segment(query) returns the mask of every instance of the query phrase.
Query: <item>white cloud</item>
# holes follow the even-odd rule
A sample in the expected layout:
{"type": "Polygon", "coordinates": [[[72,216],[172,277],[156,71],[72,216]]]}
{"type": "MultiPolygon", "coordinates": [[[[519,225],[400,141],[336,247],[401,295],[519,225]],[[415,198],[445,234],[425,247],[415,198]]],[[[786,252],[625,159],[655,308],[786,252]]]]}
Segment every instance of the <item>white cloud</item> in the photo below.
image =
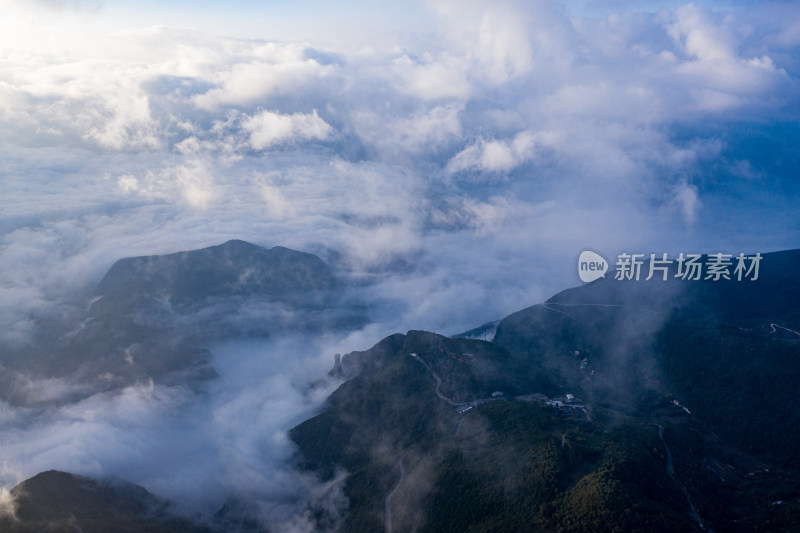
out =
{"type": "Polygon", "coordinates": [[[88,127],[85,135],[87,139],[96,141],[104,147],[118,150],[139,149],[158,149],[161,144],[161,137],[158,131],[159,125],[151,116],[148,98],[144,95],[132,93],[124,88],[120,88],[119,92],[112,90],[105,106],[94,111],[90,121],[98,125],[88,127]]]}
{"type": "MultiPolygon", "coordinates": [[[[90,476],[117,476],[142,485],[180,505],[182,511],[207,513],[220,508],[230,496],[250,496],[261,509],[264,522],[284,531],[278,524],[301,519],[306,501],[316,496],[317,481],[311,476],[291,469],[293,446],[285,431],[312,414],[338,383],[323,376],[333,363],[333,350],[354,350],[353,342],[364,342],[358,334],[349,338],[284,338],[267,341],[223,342],[213,347],[220,378],[210,384],[206,394],[194,394],[183,386],[169,387],[145,383],[114,392],[96,394],[75,403],[50,408],[37,417],[29,410],[0,405],[0,442],[6,452],[0,470],[0,484],[5,489],[44,470],[59,469],[90,476]],[[317,386],[309,391],[304,384],[317,379],[317,386]]],[[[31,390],[50,395],[54,380],[29,383],[31,390]]],[[[8,498],[0,491],[0,511],[7,510],[8,498]]]]}
{"type": "Polygon", "coordinates": [[[200,161],[193,161],[186,164],[173,166],[160,171],[148,171],[142,176],[138,178],[130,174],[123,174],[117,178],[117,184],[120,191],[125,194],[136,194],[149,198],[157,198],[176,203],[183,203],[194,208],[207,208],[218,195],[216,186],[208,165],[200,161]]]}
{"type": "Polygon", "coordinates": [[[694,4],[687,4],[676,10],[674,14],[674,21],[669,26],[670,35],[681,45],[688,54],[702,61],[710,61],[717,60],[730,61],[736,57],[735,44],[735,38],[730,28],[714,20],[710,12],[694,4]]]}
{"type": "MultiPolygon", "coordinates": [[[[347,49],[309,48],[313,44],[216,37],[202,31],[158,26],[99,36],[90,32],[73,44],[70,32],[46,34],[34,24],[25,28],[42,45],[24,49],[16,43],[3,58],[0,79],[0,140],[4,147],[2,209],[14,219],[6,236],[51,212],[44,227],[65,221],[81,230],[92,244],[119,255],[148,250],[145,238],[132,236],[145,229],[154,246],[173,250],[184,242],[204,244],[231,236],[268,234],[296,246],[340,245],[352,253],[351,264],[375,264],[381,255],[431,253],[425,222],[445,198],[467,198],[481,206],[493,197],[514,197],[521,203],[562,200],[591,203],[599,189],[603,203],[641,211],[641,205],[672,204],[664,193],[674,175],[706,172],[702,164],[725,154],[694,154],[698,141],[715,142],[713,133],[683,139],[669,135],[674,124],[692,130],[699,113],[718,113],[719,119],[766,120],[789,113],[795,98],[789,89],[796,77],[785,42],[794,26],[789,17],[771,18],[767,11],[759,11],[761,19],[745,20],[737,12],[717,14],[692,5],[666,14],[623,13],[604,19],[567,17],[556,4],[500,1],[491,4],[436,2],[440,28],[431,34],[394,37],[396,46],[347,49]],[[475,188],[482,180],[448,179],[447,175],[467,171],[491,174],[493,190],[475,188]],[[354,234],[346,220],[396,220],[354,234]],[[765,18],[773,29],[771,38],[758,31],[765,18]],[[186,241],[169,236],[168,231],[193,233],[186,241]],[[308,147],[307,141],[325,141],[324,147],[308,147]],[[526,173],[511,173],[526,164],[526,173]],[[117,245],[99,244],[113,238],[117,245]]],[[[508,231],[515,219],[493,219],[508,231]]],[[[63,254],[81,256],[85,251],[64,249],[63,254]]]]}
{"type": "Polygon", "coordinates": [[[471,87],[467,77],[469,64],[461,58],[447,56],[435,59],[429,57],[427,61],[418,64],[406,55],[393,61],[394,68],[403,81],[403,88],[404,92],[426,100],[453,99],[464,99],[470,95],[471,87]]]}
{"type": "Polygon", "coordinates": [[[242,127],[249,135],[249,145],[256,150],[262,150],[276,144],[306,140],[325,140],[330,136],[333,130],[330,125],[320,118],[315,110],[312,114],[298,113],[285,115],[270,111],[263,111],[252,117],[243,120],[242,127]]]}
{"type": "Polygon", "coordinates": [[[698,212],[702,205],[699,198],[698,189],[695,185],[689,184],[685,181],[682,181],[673,188],[673,204],[678,211],[682,216],[684,223],[690,226],[694,225],[698,212]]]}
{"type": "Polygon", "coordinates": [[[518,12],[511,8],[505,8],[502,4],[498,4],[492,9],[488,9],[481,18],[478,34],[476,53],[478,60],[482,65],[490,81],[494,83],[502,83],[511,78],[528,73],[533,65],[533,52],[530,41],[530,34],[525,26],[525,21],[519,17],[518,12]]]}
{"type": "Polygon", "coordinates": [[[261,183],[261,193],[269,216],[280,218],[285,218],[293,216],[295,212],[290,203],[283,195],[278,187],[268,182],[261,183]]]}
{"type": "Polygon", "coordinates": [[[209,78],[216,83],[220,86],[193,97],[194,102],[202,109],[216,109],[221,106],[253,104],[273,95],[286,92],[311,82],[324,83],[324,78],[332,73],[333,67],[320,65],[317,61],[304,57],[305,46],[298,44],[288,44],[268,43],[240,51],[233,59],[231,66],[224,65],[209,78]]]}
{"type": "Polygon", "coordinates": [[[714,16],[711,12],[693,4],[688,4],[675,11],[666,28],[680,50],[690,58],[675,64],[675,73],[686,78],[690,91],[694,96],[695,109],[706,111],[718,112],[750,106],[756,101],[763,105],[771,94],[783,92],[787,86],[788,78],[786,71],[777,67],[769,54],[750,57],[742,54],[744,41],[752,29],[750,25],[731,16],[714,16]]]}
{"type": "Polygon", "coordinates": [[[536,143],[536,136],[530,132],[526,131],[517,134],[513,139],[506,141],[493,140],[489,141],[481,140],[456,154],[448,164],[448,171],[452,173],[473,169],[491,172],[508,172],[529,159],[534,155],[536,143]]]}
{"type": "Polygon", "coordinates": [[[459,116],[463,109],[462,104],[442,104],[410,115],[390,116],[373,111],[360,113],[353,118],[357,132],[362,139],[378,149],[383,156],[392,155],[401,160],[407,158],[409,154],[426,154],[439,151],[444,151],[462,138],[463,130],[459,116]]]}

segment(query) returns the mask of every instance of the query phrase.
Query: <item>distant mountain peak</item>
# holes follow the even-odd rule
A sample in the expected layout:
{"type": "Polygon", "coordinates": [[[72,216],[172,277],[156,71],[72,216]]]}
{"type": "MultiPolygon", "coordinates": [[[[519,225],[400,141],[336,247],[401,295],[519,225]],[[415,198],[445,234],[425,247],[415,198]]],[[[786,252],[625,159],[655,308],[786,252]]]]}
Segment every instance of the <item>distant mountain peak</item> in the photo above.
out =
{"type": "MultiPolygon", "coordinates": [[[[364,309],[343,300],[343,285],[324,261],[317,256],[283,247],[264,248],[242,240],[230,240],[224,243],[200,249],[167,254],[124,258],[115,262],[98,285],[86,315],[78,328],[72,328],[16,359],[20,368],[35,369],[48,375],[73,374],[91,390],[117,388],[143,379],[174,380],[196,383],[216,376],[205,347],[216,340],[237,337],[265,337],[278,333],[340,330],[360,327],[367,320],[364,309]]],[[[23,403],[39,401],[22,388],[0,387],[0,394],[23,403]]]]}
{"type": "Polygon", "coordinates": [[[191,305],[200,303],[207,298],[221,296],[263,296],[283,298],[300,293],[330,290],[338,284],[329,266],[315,255],[280,247],[268,249],[240,240],[230,240],[222,244],[196,250],[160,255],[134,257],[117,260],[99,284],[96,293],[108,297],[100,305],[107,305],[109,300],[120,302],[150,298],[164,299],[176,305],[191,305]]]}
{"type": "Polygon", "coordinates": [[[260,248],[260,247],[252,243],[239,239],[231,239],[218,246],[228,247],[239,246],[243,246],[256,248],[260,248]]]}

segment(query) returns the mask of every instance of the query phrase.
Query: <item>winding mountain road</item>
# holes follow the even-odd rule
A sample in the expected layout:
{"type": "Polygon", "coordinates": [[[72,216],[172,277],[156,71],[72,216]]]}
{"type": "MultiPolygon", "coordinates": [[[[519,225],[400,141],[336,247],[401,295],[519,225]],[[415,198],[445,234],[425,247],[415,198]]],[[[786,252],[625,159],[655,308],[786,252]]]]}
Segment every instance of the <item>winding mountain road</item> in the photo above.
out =
{"type": "Polygon", "coordinates": [[[774,323],[771,323],[770,325],[772,329],[770,333],[776,333],[777,329],[775,328],[779,328],[792,333],[800,337],[800,332],[784,327],[774,323]]]}
{"type": "Polygon", "coordinates": [[[417,360],[421,363],[430,371],[436,382],[436,387],[435,392],[438,397],[443,400],[454,406],[462,405],[445,396],[440,391],[442,380],[429,364],[425,361],[418,355],[412,353],[412,357],[417,360]]]}

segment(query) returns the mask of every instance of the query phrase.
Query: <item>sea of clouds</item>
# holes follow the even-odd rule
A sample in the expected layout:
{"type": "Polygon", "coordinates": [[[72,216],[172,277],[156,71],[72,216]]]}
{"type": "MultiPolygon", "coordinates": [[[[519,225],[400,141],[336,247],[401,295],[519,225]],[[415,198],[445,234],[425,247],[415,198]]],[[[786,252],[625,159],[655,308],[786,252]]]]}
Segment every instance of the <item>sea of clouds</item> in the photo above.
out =
{"type": "MultiPolygon", "coordinates": [[[[179,389],[132,390],[98,397],[36,417],[8,408],[3,412],[3,480],[6,486],[48,467],[99,475],[128,475],[156,492],[180,500],[186,491],[142,467],[154,443],[180,443],[171,453],[183,456],[187,441],[212,450],[206,481],[227,461],[221,449],[237,448],[244,471],[263,467],[251,450],[274,450],[270,464],[290,456],[288,444],[253,443],[244,423],[226,432],[188,433],[194,441],[177,438],[176,414],[213,429],[215,412],[244,404],[242,421],[260,414],[274,437],[313,411],[323,396],[301,393],[309,380],[325,374],[333,352],[367,348],[387,333],[415,328],[454,334],[541,301],[578,281],[574,263],[583,248],[606,252],[760,252],[797,247],[800,216],[797,165],[800,10],[791,3],[705,5],[669,3],[650,9],[635,4],[590,2],[573,10],[553,1],[429,2],[413,5],[425,18],[418,31],[405,19],[401,31],[384,19],[363,32],[381,39],[359,39],[357,12],[340,31],[329,27],[320,39],[239,35],[229,26],[161,24],[155,11],[149,24],[126,24],[114,15],[114,3],[4,0],[0,32],[0,346],[32,343],[42,319],[70,316],[114,261],[122,257],[199,248],[238,238],[264,246],[280,245],[319,254],[347,277],[363,282],[375,324],[345,339],[314,339],[299,365],[266,367],[255,375],[288,387],[284,395],[259,397],[222,372],[217,392],[201,400],[179,389]],[[233,436],[220,447],[205,433],[233,436]]],[[[201,480],[198,484],[215,503],[222,497],[201,480]]],[[[310,11],[309,24],[326,25],[310,11]]]]}

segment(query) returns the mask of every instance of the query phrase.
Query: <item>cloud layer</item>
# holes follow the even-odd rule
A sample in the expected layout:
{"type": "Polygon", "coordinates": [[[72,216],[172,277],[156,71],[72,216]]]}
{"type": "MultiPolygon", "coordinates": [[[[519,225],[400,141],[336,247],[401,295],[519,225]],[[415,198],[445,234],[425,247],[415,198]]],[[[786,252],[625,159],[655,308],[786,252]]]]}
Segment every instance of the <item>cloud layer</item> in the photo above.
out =
{"type": "MultiPolygon", "coordinates": [[[[51,40],[31,24],[31,11],[12,1],[17,27],[5,37],[0,93],[0,141],[3,145],[2,245],[0,287],[7,293],[3,323],[8,336],[23,334],[26,316],[69,285],[91,285],[113,260],[124,255],[172,251],[237,237],[311,250],[336,249],[350,268],[371,270],[406,261],[417,269],[416,280],[436,294],[455,282],[493,296],[482,319],[508,312],[576,280],[555,274],[554,263],[570,261],[579,248],[676,250],[680,247],[741,250],[790,247],[798,234],[793,213],[776,214],[768,204],[796,199],[797,185],[786,166],[798,156],[790,142],[770,142],[773,124],[791,124],[797,110],[797,30],[791,23],[796,7],[783,4],[718,12],[692,3],[655,13],[625,12],[585,16],[546,2],[434,3],[427,7],[439,30],[411,37],[392,33],[393,46],[316,49],[312,43],[219,37],[205,31],[159,26],[104,33],[93,26],[99,14],[78,5],[49,9],[51,40]],[[506,258],[502,282],[494,269],[496,257],[506,258]],[[748,216],[720,222],[731,209],[748,216]],[[61,41],[90,26],[83,39],[61,41]]],[[[420,317],[436,328],[466,327],[468,320],[420,317]]],[[[783,136],[796,139],[796,127],[786,127],[783,136]]]]}
{"type": "Polygon", "coordinates": [[[312,530],[306,515],[309,502],[339,505],[339,489],[291,468],[294,449],[285,431],[314,414],[314,410],[338,383],[319,379],[333,364],[332,350],[357,339],[335,338],[313,340],[285,337],[268,341],[228,341],[213,346],[215,366],[220,369],[220,377],[209,385],[205,394],[198,394],[182,386],[167,386],[144,383],[115,392],[97,394],[76,403],[38,413],[3,405],[0,441],[6,451],[0,469],[0,482],[5,488],[44,470],[58,469],[95,477],[119,477],[146,486],[150,491],[174,501],[179,512],[209,516],[234,500],[246,501],[256,518],[283,531],[312,530]]]}

